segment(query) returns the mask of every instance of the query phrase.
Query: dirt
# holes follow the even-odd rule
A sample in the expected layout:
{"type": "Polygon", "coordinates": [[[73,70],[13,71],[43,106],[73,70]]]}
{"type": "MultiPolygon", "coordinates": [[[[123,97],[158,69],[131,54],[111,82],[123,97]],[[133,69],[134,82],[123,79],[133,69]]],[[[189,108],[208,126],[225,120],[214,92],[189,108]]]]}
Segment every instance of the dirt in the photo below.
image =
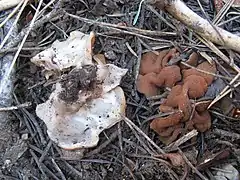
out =
{"type": "Polygon", "coordinates": [[[96,80],[97,74],[96,75],[97,67],[93,65],[87,65],[85,66],[84,66],[80,69],[75,69],[70,72],[66,75],[65,75],[61,78],[60,83],[63,89],[59,95],[60,99],[68,103],[72,103],[77,101],[78,99],[78,95],[79,91],[86,91],[94,89],[97,79],[96,80]]]}

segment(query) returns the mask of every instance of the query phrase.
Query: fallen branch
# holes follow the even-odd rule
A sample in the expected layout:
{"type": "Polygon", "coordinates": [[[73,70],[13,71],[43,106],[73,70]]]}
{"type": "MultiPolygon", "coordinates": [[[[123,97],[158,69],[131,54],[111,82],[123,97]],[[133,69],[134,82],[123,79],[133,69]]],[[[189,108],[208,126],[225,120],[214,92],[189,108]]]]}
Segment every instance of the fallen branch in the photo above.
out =
{"type": "Polygon", "coordinates": [[[206,20],[202,18],[185,5],[181,0],[146,0],[146,2],[153,5],[162,10],[166,11],[175,18],[190,28],[196,33],[201,36],[219,45],[223,46],[227,49],[231,49],[240,53],[240,37],[229,32],[210,23],[206,20]]]}

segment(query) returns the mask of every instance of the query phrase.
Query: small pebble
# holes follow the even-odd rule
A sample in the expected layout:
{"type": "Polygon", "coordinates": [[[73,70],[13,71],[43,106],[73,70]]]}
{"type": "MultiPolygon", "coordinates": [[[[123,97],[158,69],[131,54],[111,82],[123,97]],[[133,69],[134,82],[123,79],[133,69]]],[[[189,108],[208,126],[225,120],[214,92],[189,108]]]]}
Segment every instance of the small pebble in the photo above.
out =
{"type": "Polygon", "coordinates": [[[9,168],[11,165],[11,160],[8,159],[4,161],[4,165],[1,167],[4,169],[9,168]]]}
{"type": "Polygon", "coordinates": [[[27,140],[28,138],[28,134],[26,133],[24,134],[22,134],[21,137],[22,140],[27,140]]]}
{"type": "Polygon", "coordinates": [[[114,60],[117,59],[117,56],[115,52],[111,50],[104,53],[104,54],[106,58],[110,60],[114,60]]]}

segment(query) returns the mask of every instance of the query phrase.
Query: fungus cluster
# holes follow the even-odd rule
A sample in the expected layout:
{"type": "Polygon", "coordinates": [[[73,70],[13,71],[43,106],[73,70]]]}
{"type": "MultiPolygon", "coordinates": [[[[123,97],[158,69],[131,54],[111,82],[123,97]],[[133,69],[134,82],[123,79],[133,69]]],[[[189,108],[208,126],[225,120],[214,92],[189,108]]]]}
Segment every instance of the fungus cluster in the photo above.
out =
{"type": "Polygon", "coordinates": [[[106,129],[111,127],[121,120],[125,113],[125,109],[126,105],[124,92],[119,85],[122,78],[127,72],[127,69],[123,69],[111,64],[106,64],[105,58],[102,54],[94,55],[92,51],[94,43],[95,37],[94,33],[86,34],[76,31],[70,32],[70,37],[64,41],[60,41],[56,40],[51,47],[34,56],[31,61],[37,65],[43,67],[45,72],[50,73],[63,74],[56,80],[55,88],[47,101],[37,105],[36,110],[36,114],[46,125],[49,138],[60,147],[66,150],[70,150],[88,148],[96,146],[99,140],[99,134],[106,129]]]}
{"type": "Polygon", "coordinates": [[[211,125],[211,118],[209,113],[207,110],[207,103],[200,103],[196,104],[193,100],[200,98],[206,93],[209,85],[213,82],[214,78],[211,74],[216,72],[216,67],[214,63],[211,64],[207,62],[198,63],[198,54],[194,52],[190,55],[187,61],[188,64],[197,68],[192,69],[182,65],[168,65],[170,60],[180,55],[175,48],[170,50],[164,50],[159,52],[158,55],[152,52],[144,53],[142,59],[140,69],[140,74],[137,83],[137,89],[147,97],[157,95],[160,88],[165,87],[171,88],[171,90],[167,97],[160,106],[159,110],[164,113],[171,113],[168,116],[154,119],[149,126],[160,135],[160,139],[166,144],[168,144],[175,140],[180,134],[192,129],[196,129],[201,132],[203,132],[209,129],[211,125]]]}

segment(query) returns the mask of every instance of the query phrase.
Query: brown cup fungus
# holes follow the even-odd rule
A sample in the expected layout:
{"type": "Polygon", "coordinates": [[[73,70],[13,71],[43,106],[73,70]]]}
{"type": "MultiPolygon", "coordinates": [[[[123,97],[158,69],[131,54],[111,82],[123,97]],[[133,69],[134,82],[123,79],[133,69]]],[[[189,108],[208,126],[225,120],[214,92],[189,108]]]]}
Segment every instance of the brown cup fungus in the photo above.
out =
{"type": "Polygon", "coordinates": [[[182,65],[174,65],[166,66],[173,56],[174,57],[179,55],[176,49],[164,50],[159,52],[159,56],[151,52],[145,53],[142,57],[140,72],[137,83],[137,90],[147,96],[152,96],[157,95],[160,88],[163,87],[167,87],[171,88],[170,93],[160,106],[159,110],[164,113],[169,112],[173,113],[165,117],[157,118],[151,122],[150,126],[155,132],[159,134],[161,140],[166,144],[168,144],[177,139],[180,134],[188,130],[196,129],[201,132],[204,132],[210,128],[211,124],[211,116],[207,110],[207,106],[197,106],[193,108],[194,105],[190,99],[194,99],[194,100],[203,96],[214,79],[212,73],[216,73],[216,65],[206,62],[198,63],[198,54],[194,52],[190,55],[186,63],[192,66],[196,66],[196,69],[191,69],[182,65]]]}
{"type": "Polygon", "coordinates": [[[174,56],[177,54],[175,49],[171,49],[173,50],[164,50],[160,52],[159,51],[159,55],[157,55],[152,52],[150,52],[143,54],[140,67],[140,74],[138,78],[137,85],[137,90],[147,96],[152,96],[157,95],[158,89],[161,87],[173,87],[176,83],[177,82],[181,80],[181,76],[180,69],[179,67],[175,65],[171,66],[166,66],[167,62],[174,56]]]}

